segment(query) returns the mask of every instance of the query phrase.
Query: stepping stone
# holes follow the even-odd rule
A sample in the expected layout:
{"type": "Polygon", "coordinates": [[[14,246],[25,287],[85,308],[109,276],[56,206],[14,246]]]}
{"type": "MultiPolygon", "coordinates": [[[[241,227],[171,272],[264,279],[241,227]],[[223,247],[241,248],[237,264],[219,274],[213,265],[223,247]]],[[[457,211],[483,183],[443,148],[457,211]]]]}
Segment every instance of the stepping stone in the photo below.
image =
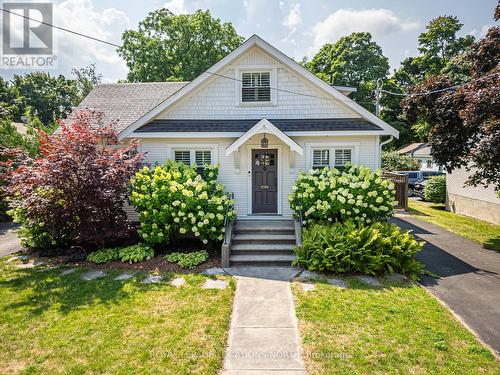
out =
{"type": "Polygon", "coordinates": [[[224,289],[228,287],[228,283],[227,281],[219,280],[207,279],[203,285],[202,286],[203,289],[224,289]]]}
{"type": "Polygon", "coordinates": [[[65,276],[71,274],[75,272],[75,269],[67,269],[63,271],[62,271],[60,275],[61,276],[65,276]]]}
{"type": "Polygon", "coordinates": [[[158,275],[149,275],[144,279],[143,278],[142,283],[147,284],[157,283],[161,281],[163,278],[162,276],[158,275]]]}
{"type": "Polygon", "coordinates": [[[209,268],[203,271],[202,274],[206,276],[210,276],[223,275],[225,274],[225,272],[222,268],[216,267],[212,268],[209,268]]]}
{"type": "Polygon", "coordinates": [[[299,283],[302,288],[304,292],[308,292],[313,290],[316,289],[316,285],[315,284],[305,283],[299,283]]]}
{"type": "Polygon", "coordinates": [[[357,276],[356,278],[363,283],[367,285],[377,287],[381,287],[382,285],[377,278],[369,276],[357,276]]]}
{"type": "Polygon", "coordinates": [[[408,279],[406,276],[399,273],[392,273],[386,277],[387,280],[393,282],[404,282],[408,280],[408,279]]]}
{"type": "Polygon", "coordinates": [[[123,281],[128,280],[134,276],[134,275],[128,273],[124,273],[114,278],[114,280],[121,281],[123,281]]]}
{"type": "Polygon", "coordinates": [[[343,280],[341,279],[331,278],[326,281],[331,285],[338,287],[342,289],[344,289],[348,288],[348,284],[343,280]]]}
{"type": "Polygon", "coordinates": [[[90,271],[85,273],[81,275],[81,279],[84,280],[88,281],[106,276],[106,273],[102,271],[98,270],[100,271],[90,271]]]}
{"type": "Polygon", "coordinates": [[[30,258],[29,256],[25,255],[17,255],[19,256],[14,256],[9,258],[7,261],[8,262],[12,262],[16,260],[25,261],[29,260],[30,258]]]}
{"type": "Polygon", "coordinates": [[[169,284],[177,288],[178,288],[185,284],[185,279],[182,277],[178,277],[171,281],[169,284]]]}
{"type": "Polygon", "coordinates": [[[27,263],[21,263],[16,265],[17,268],[24,269],[34,268],[35,266],[34,262],[31,261],[27,263]]]}
{"type": "Polygon", "coordinates": [[[323,279],[324,277],[325,276],[321,274],[313,271],[309,271],[305,270],[298,276],[298,279],[302,280],[319,279],[323,279]]]}

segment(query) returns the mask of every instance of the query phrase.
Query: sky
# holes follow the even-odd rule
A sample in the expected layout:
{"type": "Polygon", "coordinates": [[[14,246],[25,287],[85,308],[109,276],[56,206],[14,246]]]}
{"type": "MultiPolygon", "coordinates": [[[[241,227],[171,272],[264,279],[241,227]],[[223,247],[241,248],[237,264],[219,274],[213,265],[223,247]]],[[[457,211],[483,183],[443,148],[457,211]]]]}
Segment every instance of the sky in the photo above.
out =
{"type": "MultiPolygon", "coordinates": [[[[289,56],[300,61],[304,56],[311,58],[324,43],[330,43],[353,32],[368,31],[382,48],[384,55],[388,57],[392,71],[405,57],[417,55],[417,38],[431,19],[441,15],[456,15],[464,25],[460,35],[470,34],[481,38],[490,26],[494,25],[493,14],[497,0],[281,0],[135,0],[131,1],[95,0],[53,0],[54,24],[121,45],[121,34],[128,29],[136,29],[139,22],[145,18],[149,12],[165,7],[177,14],[209,9],[213,16],[232,23],[238,34],[246,37],[257,34],[289,56]]],[[[114,47],[54,29],[55,53],[57,57],[57,67],[49,70],[51,74],[63,74],[71,78],[71,69],[95,63],[105,82],[113,82],[126,78],[127,68],[114,47]]],[[[15,74],[25,74],[29,69],[5,69],[0,67],[0,76],[9,79],[15,74]]]]}

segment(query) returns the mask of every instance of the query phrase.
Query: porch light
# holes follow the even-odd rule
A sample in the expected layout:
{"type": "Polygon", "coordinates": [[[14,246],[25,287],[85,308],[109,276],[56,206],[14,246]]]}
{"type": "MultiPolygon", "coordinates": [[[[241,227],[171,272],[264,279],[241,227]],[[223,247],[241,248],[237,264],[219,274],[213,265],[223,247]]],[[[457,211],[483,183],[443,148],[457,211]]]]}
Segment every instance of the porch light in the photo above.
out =
{"type": "Polygon", "coordinates": [[[268,146],[268,140],[265,136],[265,132],[264,135],[262,139],[261,140],[261,147],[263,148],[267,148],[268,146]]]}

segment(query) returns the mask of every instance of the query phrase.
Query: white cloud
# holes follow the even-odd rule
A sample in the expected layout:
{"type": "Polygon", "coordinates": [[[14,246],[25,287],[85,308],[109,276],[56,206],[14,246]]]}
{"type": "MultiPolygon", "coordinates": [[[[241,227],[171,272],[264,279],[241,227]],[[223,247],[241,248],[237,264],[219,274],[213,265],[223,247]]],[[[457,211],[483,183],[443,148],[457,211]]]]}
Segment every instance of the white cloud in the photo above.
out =
{"type": "Polygon", "coordinates": [[[163,7],[169,9],[172,13],[177,14],[184,14],[188,13],[184,0],[170,0],[163,5],[163,7]]]}
{"type": "MultiPolygon", "coordinates": [[[[58,70],[68,75],[72,68],[78,68],[92,63],[96,64],[98,71],[102,72],[110,81],[125,78],[127,70],[125,63],[118,55],[115,47],[108,45],[66,32],[56,30],[54,34],[55,46],[55,53],[58,59],[58,70]]],[[[99,12],[95,10],[91,0],[67,0],[58,4],[54,2],[54,24],[90,36],[117,44],[121,43],[121,34],[129,22],[128,18],[122,11],[112,8],[99,12]]]]}
{"type": "Polygon", "coordinates": [[[386,9],[372,9],[364,10],[340,9],[331,14],[323,21],[317,23],[313,28],[314,42],[309,51],[310,57],[319,50],[323,44],[334,42],[343,36],[349,35],[353,32],[370,32],[376,39],[387,35],[402,31],[411,30],[419,27],[419,23],[400,19],[393,11],[386,9]]]}
{"type": "Polygon", "coordinates": [[[476,29],[471,30],[469,33],[469,35],[471,35],[475,37],[477,39],[483,38],[486,34],[489,28],[493,27],[495,25],[490,24],[486,24],[482,26],[480,30],[476,29]]]}
{"type": "Polygon", "coordinates": [[[283,25],[288,28],[290,35],[296,32],[298,27],[301,25],[302,21],[302,17],[299,3],[298,3],[294,5],[293,5],[285,18],[283,22],[283,25]]]}

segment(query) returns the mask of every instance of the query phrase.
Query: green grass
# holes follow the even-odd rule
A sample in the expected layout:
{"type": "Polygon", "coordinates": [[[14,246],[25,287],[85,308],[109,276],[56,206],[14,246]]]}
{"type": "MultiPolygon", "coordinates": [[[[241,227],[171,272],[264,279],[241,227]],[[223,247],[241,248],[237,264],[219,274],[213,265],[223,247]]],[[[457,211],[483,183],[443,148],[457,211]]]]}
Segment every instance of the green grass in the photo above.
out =
{"type": "Polygon", "coordinates": [[[178,289],[164,282],[147,285],[138,282],[143,273],[127,281],[113,281],[119,271],[109,271],[106,277],[90,281],[80,281],[81,268],[72,274],[60,277],[61,268],[44,272],[31,269],[20,269],[0,259],[0,374],[216,374],[221,368],[225,351],[235,285],[230,278],[230,288],[223,290],[204,290],[199,287],[207,279],[200,275],[182,275],[186,280],[186,284],[178,289]]]}
{"type": "Polygon", "coordinates": [[[436,204],[428,204],[413,200],[409,200],[409,207],[408,211],[420,220],[428,222],[442,227],[452,232],[465,237],[481,244],[486,248],[500,251],[500,226],[476,219],[456,214],[445,210],[444,205],[436,204]]]}
{"type": "Polygon", "coordinates": [[[401,284],[379,289],[370,288],[351,280],[351,288],[343,290],[324,284],[317,284],[316,290],[305,292],[295,283],[292,288],[295,297],[306,367],[310,375],[327,374],[485,374],[498,374],[500,370],[499,364],[489,350],[482,346],[474,336],[453,317],[449,311],[419,286],[412,284],[401,284]]]}

